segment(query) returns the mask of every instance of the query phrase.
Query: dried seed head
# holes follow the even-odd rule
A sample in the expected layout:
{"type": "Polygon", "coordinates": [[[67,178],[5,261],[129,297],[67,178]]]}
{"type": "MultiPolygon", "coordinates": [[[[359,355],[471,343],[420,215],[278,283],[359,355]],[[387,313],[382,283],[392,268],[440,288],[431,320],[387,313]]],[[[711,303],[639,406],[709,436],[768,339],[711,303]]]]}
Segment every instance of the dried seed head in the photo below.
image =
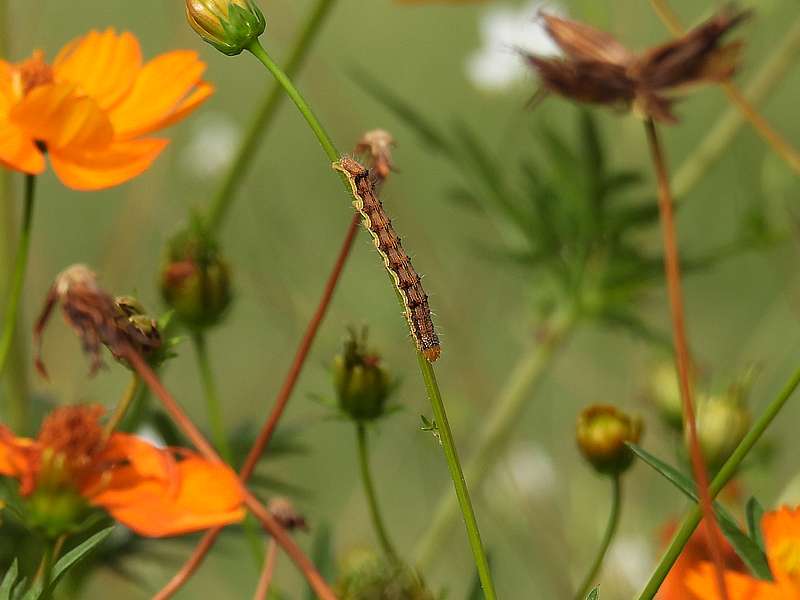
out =
{"type": "Polygon", "coordinates": [[[286,498],[280,497],[276,497],[269,502],[267,508],[272,515],[279,523],[283,528],[289,531],[299,530],[308,531],[308,526],[306,520],[301,514],[296,511],[291,501],[286,498]]]}
{"type": "Polygon", "coordinates": [[[36,350],[36,367],[42,376],[47,377],[46,369],[42,359],[42,336],[53,310],[57,304],[61,305],[63,318],[81,340],[83,351],[91,357],[91,371],[93,375],[102,365],[101,346],[105,344],[116,358],[122,358],[127,352],[136,351],[146,357],[161,346],[161,338],[154,320],[134,313],[136,303],[128,299],[123,299],[123,306],[119,305],[113,297],[99,287],[95,273],[86,266],[78,264],[68,268],[58,275],[50,289],[43,308],[34,328],[34,343],[36,350]]]}
{"type": "Polygon", "coordinates": [[[544,89],[580,102],[625,106],[638,114],[664,122],[676,122],[677,118],[672,111],[672,98],[667,95],[692,85],[721,81],[731,76],[735,71],[742,46],[741,41],[721,46],[722,38],[734,27],[746,19],[749,13],[724,10],[681,37],[637,55],[629,50],[609,34],[595,29],[585,24],[549,15],[542,15],[549,33],[566,56],[560,59],[526,54],[527,62],[538,71],[544,89]]]}
{"type": "Polygon", "coordinates": [[[639,443],[643,426],[640,420],[629,416],[611,405],[594,405],[585,409],[579,416],[576,429],[576,440],[583,455],[599,473],[614,475],[620,474],[629,468],[633,459],[633,454],[625,442],[639,443]]]}
{"type": "Polygon", "coordinates": [[[381,182],[386,179],[394,169],[392,157],[392,151],[395,145],[395,141],[392,135],[388,131],[381,129],[375,129],[365,133],[359,141],[355,149],[355,153],[368,155],[372,168],[372,172],[381,182]]]}
{"type": "Polygon", "coordinates": [[[230,55],[237,55],[264,32],[266,26],[266,22],[263,14],[255,2],[248,0],[185,0],[187,19],[192,28],[207,42],[225,54],[230,55]]]}

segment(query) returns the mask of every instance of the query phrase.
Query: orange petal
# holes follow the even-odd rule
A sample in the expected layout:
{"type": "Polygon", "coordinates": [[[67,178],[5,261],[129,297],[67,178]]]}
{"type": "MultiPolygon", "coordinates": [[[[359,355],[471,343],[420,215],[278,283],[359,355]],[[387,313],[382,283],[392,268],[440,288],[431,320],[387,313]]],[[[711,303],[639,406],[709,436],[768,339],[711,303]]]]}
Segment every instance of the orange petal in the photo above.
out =
{"type": "Polygon", "coordinates": [[[73,41],[63,48],[54,61],[53,67],[56,81],[76,83],[81,93],[88,95],[95,100],[100,108],[107,110],[119,102],[132,87],[141,69],[142,61],[141,48],[136,37],[127,32],[118,35],[114,29],[110,28],[103,32],[92,31],[86,35],[73,41]]]}
{"type": "Polygon", "coordinates": [[[0,121],[0,164],[15,170],[31,174],[38,174],[43,172],[45,168],[45,161],[43,156],[32,140],[25,135],[19,128],[7,122],[0,121]]]}
{"type": "Polygon", "coordinates": [[[78,96],[74,84],[56,84],[40,86],[34,89],[12,108],[9,114],[9,120],[23,130],[30,138],[45,142],[50,150],[56,150],[72,146],[87,148],[101,148],[108,145],[113,138],[113,131],[109,120],[92,99],[78,96]]]}
{"type": "Polygon", "coordinates": [[[794,588],[800,598],[800,509],[791,509],[784,507],[776,511],[765,514],[762,520],[762,526],[769,564],[776,581],[780,584],[794,588]]]}
{"type": "Polygon", "coordinates": [[[93,504],[103,507],[118,521],[142,535],[150,537],[160,537],[183,534],[238,522],[244,517],[243,500],[243,490],[235,473],[224,464],[209,462],[194,455],[178,463],[174,487],[149,478],[138,482],[129,479],[127,489],[99,493],[92,500],[93,504]]]}
{"type": "Polygon", "coordinates": [[[6,427],[0,425],[0,475],[15,478],[21,480],[21,493],[26,494],[31,492],[35,483],[36,458],[39,451],[35,441],[27,438],[18,438],[6,427]]]}
{"type": "Polygon", "coordinates": [[[87,191],[103,189],[123,183],[139,175],[147,169],[168,144],[167,140],[149,139],[115,142],[106,149],[95,151],[86,151],[79,149],[53,150],[50,155],[52,165],[60,180],[67,186],[73,189],[87,191]]]}
{"type": "Polygon", "coordinates": [[[16,100],[13,91],[11,73],[11,67],[9,63],[0,59],[0,118],[5,117],[13,104],[16,100]]]}
{"type": "Polygon", "coordinates": [[[187,109],[187,99],[201,82],[201,78],[206,66],[194,51],[179,50],[164,54],[147,63],[141,70],[133,88],[124,100],[111,111],[111,119],[118,138],[129,139],[158,129],[174,121],[173,116],[180,111],[182,117],[195,108],[211,94],[207,91],[187,109]]]}
{"type": "MultiPolygon", "coordinates": [[[[787,600],[793,596],[775,595],[781,592],[778,587],[770,582],[766,582],[755,579],[748,575],[730,571],[725,571],[725,580],[730,600],[777,600],[781,598],[787,600]]],[[[693,593],[696,600],[716,600],[721,598],[718,591],[716,578],[713,567],[710,563],[704,562],[697,569],[690,572],[686,579],[687,588],[693,593]]]]}

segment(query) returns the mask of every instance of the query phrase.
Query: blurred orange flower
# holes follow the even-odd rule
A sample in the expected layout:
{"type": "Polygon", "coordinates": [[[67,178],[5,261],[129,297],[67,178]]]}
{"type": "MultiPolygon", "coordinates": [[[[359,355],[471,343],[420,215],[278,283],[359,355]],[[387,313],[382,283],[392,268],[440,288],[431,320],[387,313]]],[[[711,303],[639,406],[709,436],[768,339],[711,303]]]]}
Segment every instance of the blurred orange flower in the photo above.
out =
{"type": "MultiPolygon", "coordinates": [[[[661,586],[656,596],[656,600],[687,600],[692,597],[686,582],[687,574],[693,569],[697,568],[702,562],[712,560],[707,544],[706,524],[703,520],[686,545],[661,586]]],[[[726,539],[723,546],[723,560],[727,569],[737,572],[744,572],[745,566],[726,539]]],[[[665,545],[669,542],[677,528],[677,522],[671,522],[662,530],[662,539],[665,545]]]]}
{"type": "Polygon", "coordinates": [[[116,433],[107,436],[99,423],[104,409],[98,406],[81,405],[56,409],[46,418],[36,439],[15,437],[6,427],[0,425],[0,474],[20,480],[20,493],[30,500],[31,510],[44,513],[36,515],[36,524],[68,530],[80,519],[88,506],[103,508],[115,519],[143,536],[158,537],[182,534],[238,522],[243,518],[243,490],[235,473],[224,464],[210,462],[186,450],[160,448],[132,435],[116,433]]]}
{"type": "MultiPolygon", "coordinates": [[[[769,565],[775,581],[763,581],[742,573],[726,572],[726,579],[730,600],[800,600],[800,508],[790,509],[785,507],[777,511],[768,513],[762,518],[762,526],[769,565]]],[[[719,597],[716,588],[712,567],[704,562],[687,576],[687,586],[698,600],[712,600],[719,597]]]]}
{"type": "Polygon", "coordinates": [[[166,127],[187,116],[213,93],[213,87],[201,79],[206,66],[193,51],[179,50],[163,54],[143,65],[139,41],[130,33],[117,34],[112,28],[103,32],[93,31],[71,42],[60,51],[52,65],[45,62],[43,51],[36,50],[28,60],[15,64],[0,60],[0,164],[30,174],[39,174],[45,170],[45,154],[49,155],[53,169],[64,184],[77,190],[95,190],[114,186],[129,180],[145,171],[166,146],[167,140],[143,136],[166,127]]]}

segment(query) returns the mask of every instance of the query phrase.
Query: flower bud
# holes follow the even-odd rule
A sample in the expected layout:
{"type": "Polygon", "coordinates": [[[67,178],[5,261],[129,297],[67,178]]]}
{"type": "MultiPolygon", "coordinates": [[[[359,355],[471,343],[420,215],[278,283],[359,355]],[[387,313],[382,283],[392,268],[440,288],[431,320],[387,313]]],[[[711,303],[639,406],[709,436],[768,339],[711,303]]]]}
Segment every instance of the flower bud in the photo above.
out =
{"type": "Polygon", "coordinates": [[[664,361],[656,366],[653,370],[649,381],[648,397],[658,410],[661,417],[665,424],[676,431],[681,432],[683,425],[683,418],[682,401],[678,376],[675,365],[672,361],[664,361]]]}
{"type": "Polygon", "coordinates": [[[200,330],[214,325],[222,318],[231,300],[230,275],[227,263],[220,257],[216,244],[206,236],[197,231],[190,230],[176,236],[169,245],[167,256],[161,275],[161,293],[167,305],[174,310],[177,318],[190,328],[200,330]]]}
{"type": "Polygon", "coordinates": [[[237,55],[265,31],[266,22],[263,14],[253,0],[186,0],[186,13],[189,24],[204,40],[226,55],[237,55]]]}
{"type": "Polygon", "coordinates": [[[349,554],[345,559],[340,580],[337,585],[336,594],[340,600],[366,600],[370,599],[395,600],[434,600],[435,596],[429,591],[420,575],[410,567],[392,563],[374,553],[367,550],[357,550],[349,554]]]}
{"type": "Polygon", "coordinates": [[[374,353],[370,353],[366,347],[366,330],[360,336],[355,332],[351,332],[351,336],[345,343],[343,352],[335,357],[333,365],[333,376],[340,410],[356,421],[367,421],[379,418],[384,414],[386,402],[392,390],[392,381],[387,371],[380,366],[380,357],[374,353]]]}
{"type": "Polygon", "coordinates": [[[696,414],[696,422],[698,438],[703,456],[711,468],[715,470],[723,464],[738,445],[749,429],[751,420],[750,412],[743,404],[741,396],[733,391],[728,393],[716,395],[699,395],[697,399],[696,414]]]}
{"type": "Polygon", "coordinates": [[[609,405],[592,405],[584,410],[578,417],[576,432],[577,443],[582,453],[598,472],[610,475],[620,474],[628,469],[633,459],[633,454],[627,446],[625,442],[638,443],[641,437],[642,423],[638,418],[633,418],[609,405]]]}

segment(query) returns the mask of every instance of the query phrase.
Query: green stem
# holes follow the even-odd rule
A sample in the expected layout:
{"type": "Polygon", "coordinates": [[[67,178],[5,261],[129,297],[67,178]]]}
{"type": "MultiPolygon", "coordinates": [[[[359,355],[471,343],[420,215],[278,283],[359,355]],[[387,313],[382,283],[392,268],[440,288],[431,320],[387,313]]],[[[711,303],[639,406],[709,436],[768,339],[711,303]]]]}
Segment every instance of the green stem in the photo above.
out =
{"type": "Polygon", "coordinates": [[[221,405],[212,369],[210,363],[206,341],[205,334],[197,331],[193,336],[198,368],[200,372],[204,395],[206,401],[207,415],[212,434],[212,438],[218,452],[229,465],[232,459],[232,455],[228,439],[221,405]]]}
{"type": "MultiPolygon", "coordinates": [[[[785,386],[758,419],[714,478],[709,487],[710,494],[713,499],[734,476],[743,461],[782,409],[800,383],[800,369],[797,369],[785,386]]],[[[699,505],[695,505],[686,515],[671,542],[637,600],[652,600],[686,544],[701,521],[702,513],[699,505]]]]}
{"type": "MultiPolygon", "coordinates": [[[[707,171],[729,147],[731,141],[745,122],[745,118],[737,107],[731,105],[710,129],[708,134],[696,148],[683,162],[675,172],[671,180],[674,200],[681,200],[694,187],[707,171]]],[[[784,77],[793,65],[800,50],[800,19],[797,19],[779,42],[772,53],[758,69],[755,78],[744,88],[744,96],[751,105],[755,106],[762,102],[784,77]]]]}
{"type": "Polygon", "coordinates": [[[134,372],[129,383],[112,416],[107,423],[104,429],[104,435],[107,439],[117,429],[124,418],[142,386],[140,377],[134,372]]]}
{"type": "MultiPolygon", "coordinates": [[[[533,387],[540,381],[577,322],[577,313],[570,309],[564,309],[551,317],[541,329],[542,340],[522,354],[498,396],[479,436],[476,447],[465,465],[465,475],[473,489],[479,489],[493,466],[502,455],[512,438],[511,433],[518,424],[524,410],[530,404],[533,387]]],[[[414,551],[417,564],[422,570],[426,570],[432,561],[441,556],[441,550],[458,515],[458,506],[454,497],[449,493],[442,496],[436,508],[432,522],[414,551]]]]}
{"type": "MultiPolygon", "coordinates": [[[[18,241],[13,275],[11,284],[9,300],[5,312],[2,338],[0,338],[0,378],[2,378],[15,337],[15,333],[19,314],[20,303],[24,285],[31,239],[36,179],[34,175],[25,175],[25,188],[24,205],[20,236],[18,241]]],[[[26,398],[20,398],[9,410],[9,420],[16,431],[27,431],[28,408],[26,398]]]]}
{"type": "Polygon", "coordinates": [[[418,361],[424,380],[433,411],[436,427],[454,486],[457,499],[461,510],[479,577],[486,600],[496,600],[496,594],[487,557],[482,542],[476,519],[452,434],[444,405],[432,365],[418,351],[418,361]]]}
{"type": "MultiPolygon", "coordinates": [[[[254,160],[256,152],[285,97],[282,87],[276,84],[269,91],[251,123],[247,134],[240,147],[230,169],[213,199],[206,220],[206,225],[210,231],[219,230],[227,214],[246,173],[254,160]]],[[[319,32],[336,0],[319,0],[311,11],[285,67],[285,72],[288,78],[292,78],[300,69],[314,40],[319,32]]]]}
{"type": "Polygon", "coordinates": [[[329,159],[333,162],[337,161],[340,157],[339,153],[329,136],[309,105],[289,77],[269,55],[256,38],[246,48],[267,68],[296,106],[309,125],[329,159]]]}
{"type": "Polygon", "coordinates": [[[388,559],[394,563],[399,561],[398,556],[391,542],[386,528],[380,512],[377,496],[370,471],[368,446],[366,426],[360,422],[356,424],[358,447],[359,462],[362,481],[368,502],[371,517],[375,531],[381,546],[388,559]]]}
{"type": "MultiPolygon", "coordinates": [[[[496,595],[484,548],[481,541],[477,523],[463,476],[457,452],[448,423],[445,409],[432,365],[423,357],[421,353],[417,352],[418,361],[428,395],[432,404],[446,458],[466,527],[469,540],[473,553],[483,589],[487,600],[496,600],[496,595]]],[[[330,137],[302,95],[292,82],[267,53],[258,40],[254,40],[247,48],[271,73],[293,101],[314,133],[330,161],[337,161],[340,156],[330,137]]],[[[346,179],[342,176],[342,184],[349,195],[350,189],[346,179]]]]}
{"type": "Polygon", "coordinates": [[[608,523],[599,549],[595,559],[587,575],[580,586],[575,596],[575,600],[584,600],[592,587],[600,571],[606,555],[617,530],[621,509],[622,492],[621,487],[621,480],[619,475],[612,476],[612,495],[611,508],[608,523]]]}

